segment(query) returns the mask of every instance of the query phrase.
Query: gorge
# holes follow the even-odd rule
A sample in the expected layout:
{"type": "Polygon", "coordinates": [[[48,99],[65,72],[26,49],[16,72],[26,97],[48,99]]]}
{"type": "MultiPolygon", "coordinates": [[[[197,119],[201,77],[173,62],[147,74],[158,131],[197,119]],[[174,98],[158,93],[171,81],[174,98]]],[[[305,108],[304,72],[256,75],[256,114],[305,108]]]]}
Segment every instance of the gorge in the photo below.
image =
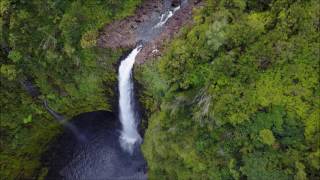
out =
{"type": "Polygon", "coordinates": [[[317,0],[119,0],[74,0],[70,1],[48,0],[44,1],[34,0],[23,1],[11,0],[1,0],[0,9],[0,180],[22,179],[53,180],[67,179],[94,180],[98,179],[115,180],[119,179],[150,180],[172,179],[255,180],[318,180],[320,176],[320,75],[319,52],[320,42],[320,6],[317,0]]]}
{"type": "MultiPolygon", "coordinates": [[[[180,8],[181,6],[171,7],[171,1],[164,1],[164,5],[165,9],[157,16],[149,20],[144,22],[137,38],[138,45],[125,57],[121,61],[118,69],[119,113],[118,117],[111,116],[111,113],[103,112],[93,112],[79,115],[71,120],[71,123],[66,123],[66,129],[64,134],[58,138],[44,157],[43,162],[50,168],[46,178],[50,179],[89,179],[94,177],[94,179],[146,179],[146,165],[141,153],[140,146],[143,140],[138,131],[139,122],[141,122],[138,110],[135,106],[137,100],[134,94],[133,69],[136,58],[145,45],[158,36],[161,32],[163,27],[170,18],[174,17],[174,15],[180,8]],[[79,141],[79,133],[74,133],[76,128],[76,132],[82,132],[81,136],[86,137],[86,141],[79,141]],[[62,157],[56,157],[63,153],[62,157]]],[[[184,1],[185,6],[188,1],[184,1]]]]}

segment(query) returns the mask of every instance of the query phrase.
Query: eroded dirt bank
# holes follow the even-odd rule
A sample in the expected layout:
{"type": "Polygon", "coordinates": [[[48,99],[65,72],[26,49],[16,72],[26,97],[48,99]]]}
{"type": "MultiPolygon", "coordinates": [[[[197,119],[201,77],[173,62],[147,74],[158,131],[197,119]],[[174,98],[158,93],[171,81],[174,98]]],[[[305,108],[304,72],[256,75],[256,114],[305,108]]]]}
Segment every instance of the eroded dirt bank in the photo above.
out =
{"type": "Polygon", "coordinates": [[[197,8],[201,6],[201,0],[145,0],[141,6],[136,10],[135,15],[131,16],[119,21],[116,21],[104,27],[98,39],[98,46],[104,48],[110,48],[114,49],[119,48],[133,48],[139,42],[144,42],[144,47],[137,57],[136,63],[140,64],[153,57],[161,55],[164,43],[170,41],[179,31],[185,25],[192,23],[192,9],[197,8]],[[173,8],[177,8],[180,7],[171,18],[167,21],[165,25],[159,29],[150,31],[153,26],[153,22],[157,20],[161,15],[163,13],[173,8]]]}

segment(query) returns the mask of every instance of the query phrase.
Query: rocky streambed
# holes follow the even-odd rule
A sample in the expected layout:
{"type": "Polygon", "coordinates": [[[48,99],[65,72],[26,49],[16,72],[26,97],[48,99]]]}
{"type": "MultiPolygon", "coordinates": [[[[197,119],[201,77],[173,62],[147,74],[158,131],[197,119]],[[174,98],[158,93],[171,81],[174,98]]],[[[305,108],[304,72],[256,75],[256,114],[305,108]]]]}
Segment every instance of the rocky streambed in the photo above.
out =
{"type": "Polygon", "coordinates": [[[192,14],[194,8],[199,8],[202,4],[201,0],[146,0],[136,11],[135,15],[131,16],[119,21],[116,21],[104,27],[98,39],[98,46],[104,48],[110,48],[114,49],[119,48],[134,48],[138,42],[144,42],[144,47],[136,58],[136,63],[140,64],[153,57],[161,55],[163,49],[163,45],[171,40],[179,31],[182,27],[193,23],[192,14]],[[175,15],[166,22],[166,24],[159,29],[150,31],[162,13],[175,8],[179,8],[179,10],[175,12],[175,15]]]}

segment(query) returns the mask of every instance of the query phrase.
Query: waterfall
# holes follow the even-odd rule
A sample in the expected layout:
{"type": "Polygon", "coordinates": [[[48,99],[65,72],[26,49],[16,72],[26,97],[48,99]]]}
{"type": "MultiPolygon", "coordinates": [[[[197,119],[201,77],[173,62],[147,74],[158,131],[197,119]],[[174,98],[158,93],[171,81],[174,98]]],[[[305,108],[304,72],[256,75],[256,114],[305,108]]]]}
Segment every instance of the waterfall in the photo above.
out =
{"type": "MultiPolygon", "coordinates": [[[[142,139],[137,130],[138,124],[138,119],[137,121],[136,116],[133,105],[134,106],[132,74],[132,70],[136,57],[142,48],[142,45],[138,45],[123,61],[122,59],[119,69],[119,75],[118,73],[119,81],[119,104],[120,114],[119,114],[122,127],[120,139],[120,143],[122,148],[126,151],[132,154],[134,149],[135,145],[141,143],[142,139]]],[[[160,28],[174,15],[174,13],[180,9],[180,6],[177,7],[163,13],[159,18],[158,22],[151,28],[149,30],[146,34],[150,32],[160,28]]]]}
{"type": "Polygon", "coordinates": [[[121,62],[119,69],[119,101],[120,115],[120,119],[122,126],[122,130],[120,139],[120,143],[123,149],[132,154],[135,144],[141,142],[141,138],[138,132],[137,127],[137,121],[133,105],[133,89],[132,74],[132,70],[136,57],[140,51],[143,46],[139,45],[121,62]]]}
{"type": "Polygon", "coordinates": [[[44,100],[43,103],[45,108],[48,112],[49,113],[60,123],[66,128],[71,131],[72,134],[76,137],[79,142],[85,142],[87,141],[87,137],[85,136],[80,132],[79,131],[77,127],[72,124],[73,123],[68,122],[66,118],[49,107],[47,100],[44,100]]]}

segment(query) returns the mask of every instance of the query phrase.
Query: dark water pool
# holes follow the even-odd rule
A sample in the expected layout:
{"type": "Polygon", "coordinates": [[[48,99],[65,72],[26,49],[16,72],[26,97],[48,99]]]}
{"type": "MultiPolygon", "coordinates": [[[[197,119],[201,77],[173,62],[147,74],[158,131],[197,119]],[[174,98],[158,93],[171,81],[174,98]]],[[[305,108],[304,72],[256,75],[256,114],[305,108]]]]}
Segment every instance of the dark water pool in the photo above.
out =
{"type": "Polygon", "coordinates": [[[64,133],[53,143],[42,159],[44,165],[50,168],[49,169],[47,179],[57,180],[61,179],[70,180],[138,180],[146,179],[146,164],[139,147],[136,147],[134,153],[131,155],[125,152],[121,149],[119,141],[120,129],[120,124],[115,115],[111,113],[103,111],[87,113],[74,117],[71,123],[77,130],[79,134],[76,135],[66,128],[64,133]]]}

